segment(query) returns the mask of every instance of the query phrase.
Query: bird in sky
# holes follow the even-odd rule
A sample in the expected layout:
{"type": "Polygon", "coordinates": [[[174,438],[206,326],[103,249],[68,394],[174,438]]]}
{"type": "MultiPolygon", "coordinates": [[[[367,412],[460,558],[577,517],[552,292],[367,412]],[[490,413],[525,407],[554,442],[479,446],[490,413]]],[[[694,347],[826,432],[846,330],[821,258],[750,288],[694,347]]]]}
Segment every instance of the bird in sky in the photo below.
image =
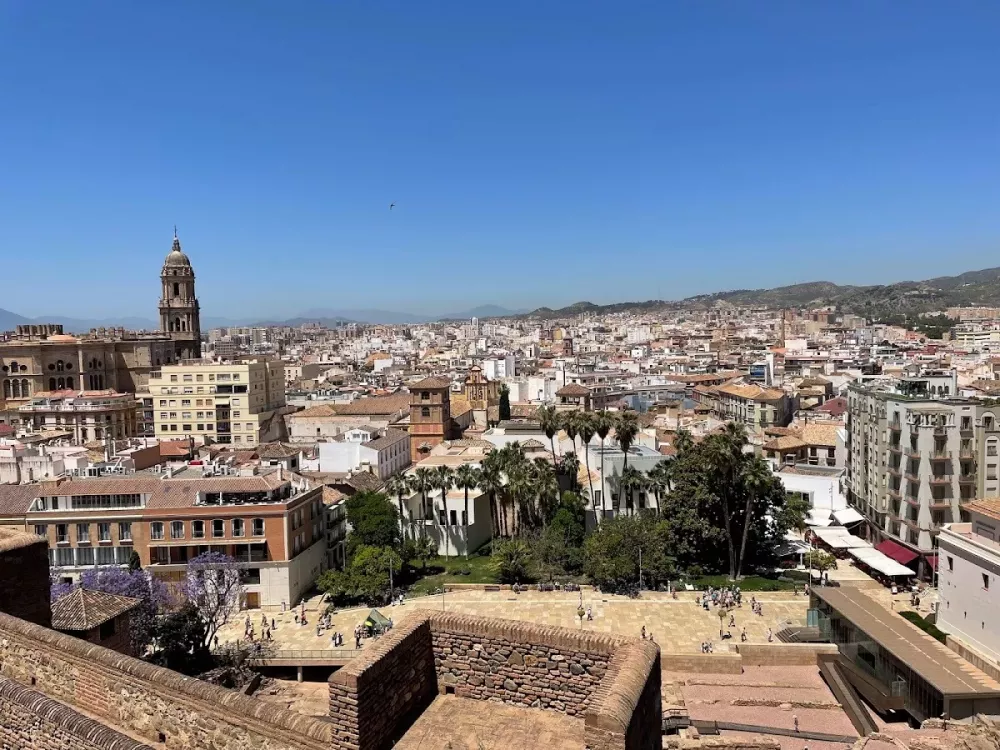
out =
{"type": "Polygon", "coordinates": [[[390,211],[391,210],[395,207],[395,203],[393,202],[392,202],[389,207],[390,211]]]}

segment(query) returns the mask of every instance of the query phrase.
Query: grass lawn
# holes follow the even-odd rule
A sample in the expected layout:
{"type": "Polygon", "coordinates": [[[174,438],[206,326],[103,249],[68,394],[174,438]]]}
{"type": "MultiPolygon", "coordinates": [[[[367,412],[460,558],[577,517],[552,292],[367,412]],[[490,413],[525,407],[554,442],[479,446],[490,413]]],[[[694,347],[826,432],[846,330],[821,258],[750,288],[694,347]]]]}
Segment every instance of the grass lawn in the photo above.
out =
{"type": "Polygon", "coordinates": [[[416,562],[412,564],[412,574],[417,578],[410,588],[411,594],[418,595],[431,593],[437,588],[447,585],[464,583],[479,584],[496,584],[499,578],[493,568],[491,557],[474,553],[468,559],[439,557],[428,560],[426,575],[420,563],[416,562]],[[466,568],[470,570],[470,575],[463,575],[458,572],[466,568]]]}
{"type": "MultiPolygon", "coordinates": [[[[759,576],[747,576],[736,583],[742,591],[747,592],[759,591],[763,592],[776,591],[791,591],[794,587],[802,588],[803,582],[785,581],[759,576]]],[[[703,590],[711,586],[715,588],[721,588],[733,585],[727,575],[721,575],[704,576],[697,578],[684,581],[693,585],[696,589],[703,590]]]]}

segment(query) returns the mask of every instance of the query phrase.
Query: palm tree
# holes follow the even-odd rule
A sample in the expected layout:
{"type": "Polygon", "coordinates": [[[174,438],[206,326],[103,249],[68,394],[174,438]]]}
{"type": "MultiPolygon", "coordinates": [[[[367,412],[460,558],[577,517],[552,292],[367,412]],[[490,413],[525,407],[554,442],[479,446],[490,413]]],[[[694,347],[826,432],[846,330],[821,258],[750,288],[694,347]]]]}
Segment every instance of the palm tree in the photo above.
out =
{"type": "Polygon", "coordinates": [[[555,513],[555,508],[558,504],[559,492],[559,485],[553,465],[546,458],[538,458],[533,461],[530,476],[534,485],[533,491],[538,503],[534,504],[539,513],[531,513],[532,517],[540,514],[543,525],[547,523],[550,516],[555,513]]]}
{"type": "Polygon", "coordinates": [[[639,426],[636,413],[632,411],[622,411],[615,422],[616,440],[624,455],[623,466],[623,476],[628,467],[628,453],[639,431],[639,426]]]}
{"type": "Polygon", "coordinates": [[[398,501],[398,507],[400,518],[400,528],[401,534],[405,539],[406,535],[404,524],[405,516],[403,506],[403,498],[412,488],[412,482],[405,474],[393,474],[388,480],[386,486],[386,491],[396,496],[398,501]]]}
{"type": "Polygon", "coordinates": [[[676,434],[676,437],[674,441],[674,447],[676,448],[678,455],[682,454],[691,448],[694,443],[691,433],[685,429],[679,429],[676,434]]]}
{"type": "Polygon", "coordinates": [[[421,467],[416,469],[415,473],[411,481],[413,490],[421,494],[421,517],[420,521],[421,529],[421,536],[426,535],[427,499],[428,493],[435,488],[434,470],[427,467],[421,467]]]}
{"type": "Polygon", "coordinates": [[[560,463],[560,469],[561,473],[569,478],[571,491],[577,492],[578,484],[578,475],[580,468],[580,462],[575,452],[571,452],[564,455],[560,463]]]}
{"type": "Polygon", "coordinates": [[[493,451],[486,456],[482,463],[479,479],[479,486],[482,491],[488,494],[491,508],[491,516],[492,532],[491,537],[495,538],[501,534],[501,527],[499,509],[497,498],[503,487],[500,451],[493,451]]]}
{"type": "Polygon", "coordinates": [[[540,428],[544,431],[549,440],[553,456],[557,455],[556,454],[554,438],[561,426],[559,417],[554,406],[540,406],[536,413],[540,428]]]}
{"type": "Polygon", "coordinates": [[[464,490],[464,498],[463,525],[465,548],[465,556],[468,560],[469,552],[468,521],[469,516],[468,512],[469,508],[469,489],[475,489],[479,486],[480,478],[480,471],[470,464],[462,464],[456,469],[454,482],[456,487],[464,490]]]}
{"type": "Polygon", "coordinates": [[[624,467],[619,482],[620,489],[625,493],[625,506],[630,515],[634,515],[635,510],[634,495],[635,491],[643,491],[646,485],[646,478],[642,473],[634,467],[624,467]]]}
{"type": "MultiPolygon", "coordinates": [[[[601,468],[600,468],[602,484],[602,507],[605,501],[603,489],[609,487],[606,477],[604,465],[605,441],[614,425],[613,417],[607,411],[601,411],[594,414],[593,422],[595,432],[601,440],[601,468]]],[[[598,516],[602,515],[599,511],[598,516]]]]}
{"type": "Polygon", "coordinates": [[[562,428],[573,443],[573,451],[576,452],[576,438],[578,434],[578,422],[581,413],[578,409],[562,413],[560,420],[560,424],[562,428]]]}
{"type": "Polygon", "coordinates": [[[595,433],[595,422],[593,413],[583,411],[579,411],[577,418],[577,431],[581,439],[587,471],[591,502],[593,498],[593,488],[592,477],[590,473],[589,460],[589,451],[590,443],[595,433]]]}
{"type": "Polygon", "coordinates": [[[669,491],[671,487],[672,459],[665,459],[658,462],[647,474],[647,485],[654,493],[657,505],[657,510],[662,513],[662,506],[661,497],[662,493],[669,491]]]}
{"type": "Polygon", "coordinates": [[[447,523],[448,518],[447,499],[447,493],[454,483],[454,474],[452,469],[446,465],[442,465],[437,467],[433,470],[435,483],[435,486],[441,488],[442,494],[442,506],[445,518],[445,526],[447,523]]]}

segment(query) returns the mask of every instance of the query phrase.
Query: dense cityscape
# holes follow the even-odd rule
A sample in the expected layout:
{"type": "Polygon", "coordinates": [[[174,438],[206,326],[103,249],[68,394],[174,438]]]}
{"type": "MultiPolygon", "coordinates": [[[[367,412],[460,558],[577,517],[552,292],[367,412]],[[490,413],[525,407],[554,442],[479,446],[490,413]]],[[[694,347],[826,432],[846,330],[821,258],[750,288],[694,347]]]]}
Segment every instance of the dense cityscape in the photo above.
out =
{"type": "Polygon", "coordinates": [[[996,75],[1000,61],[1000,4],[523,2],[16,2],[0,2],[2,180],[0,208],[0,750],[1000,750],[1000,239],[996,75]]]}

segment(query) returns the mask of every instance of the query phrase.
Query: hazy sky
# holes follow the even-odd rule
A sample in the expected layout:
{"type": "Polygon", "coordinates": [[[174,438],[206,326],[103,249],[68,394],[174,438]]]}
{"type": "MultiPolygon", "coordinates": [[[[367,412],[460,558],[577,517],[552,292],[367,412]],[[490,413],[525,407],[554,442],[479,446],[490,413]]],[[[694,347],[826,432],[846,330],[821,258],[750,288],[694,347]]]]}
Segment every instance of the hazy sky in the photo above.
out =
{"type": "Polygon", "coordinates": [[[1000,265],[1000,4],[993,2],[756,2],[507,0],[503,2],[198,0],[2,0],[0,18],[0,307],[27,315],[154,315],[159,273],[175,222],[196,270],[203,311],[209,315],[291,315],[305,309],[365,307],[437,313],[489,302],[515,307],[682,296],[728,288],[769,286],[818,279],[864,283],[926,277],[1000,265]]]}

